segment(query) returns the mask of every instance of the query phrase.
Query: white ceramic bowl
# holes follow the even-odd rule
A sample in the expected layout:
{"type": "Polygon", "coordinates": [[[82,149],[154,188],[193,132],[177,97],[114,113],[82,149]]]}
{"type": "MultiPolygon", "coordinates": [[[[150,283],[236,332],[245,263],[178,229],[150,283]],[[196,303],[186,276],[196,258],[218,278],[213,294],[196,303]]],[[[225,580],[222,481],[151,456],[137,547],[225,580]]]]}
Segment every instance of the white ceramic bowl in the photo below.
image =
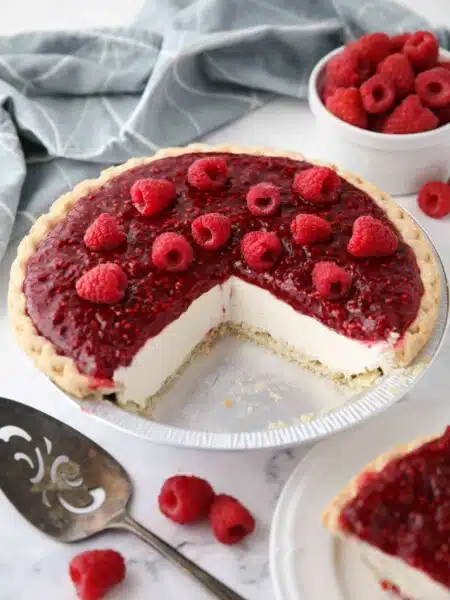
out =
{"type": "MultiPolygon", "coordinates": [[[[327,110],[319,96],[317,86],[319,77],[330,58],[343,50],[342,46],[323,57],[316,65],[310,76],[308,93],[310,109],[314,115],[321,140],[321,158],[338,165],[342,168],[360,175],[392,195],[415,194],[425,182],[433,180],[446,180],[450,174],[450,124],[423,133],[398,135],[378,133],[358,128],[339,119],[327,110]]],[[[440,57],[446,60],[450,59],[450,52],[441,50],[440,57]]]]}

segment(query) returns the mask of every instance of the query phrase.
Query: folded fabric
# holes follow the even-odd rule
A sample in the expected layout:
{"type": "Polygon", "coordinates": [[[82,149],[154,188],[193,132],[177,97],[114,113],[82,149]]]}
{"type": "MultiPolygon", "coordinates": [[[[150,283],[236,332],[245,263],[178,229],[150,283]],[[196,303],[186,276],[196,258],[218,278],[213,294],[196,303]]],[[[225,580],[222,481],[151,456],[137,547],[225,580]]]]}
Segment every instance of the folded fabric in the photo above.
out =
{"type": "MultiPolygon", "coordinates": [[[[345,40],[369,31],[397,32],[429,27],[420,17],[387,0],[194,0],[148,0],[132,27],[76,32],[35,32],[0,38],[0,260],[11,238],[22,236],[39,215],[60,195],[85,178],[96,176],[103,167],[122,162],[132,156],[153,154],[159,147],[182,144],[197,139],[209,131],[241,116],[277,95],[305,98],[308,76],[316,60],[345,40]]],[[[448,47],[449,32],[439,31],[441,42],[448,47]]]]}

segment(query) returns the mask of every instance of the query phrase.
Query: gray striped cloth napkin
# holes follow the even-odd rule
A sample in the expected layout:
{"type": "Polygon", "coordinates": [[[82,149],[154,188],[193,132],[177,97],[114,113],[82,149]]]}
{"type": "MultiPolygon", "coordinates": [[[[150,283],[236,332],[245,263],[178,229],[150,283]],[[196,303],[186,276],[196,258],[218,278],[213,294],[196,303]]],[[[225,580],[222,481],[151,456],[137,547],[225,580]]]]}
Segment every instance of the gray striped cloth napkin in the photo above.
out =
{"type": "MultiPolygon", "coordinates": [[[[132,27],[78,32],[34,32],[0,38],[0,260],[10,240],[23,235],[38,216],[47,210],[52,201],[82,179],[95,176],[106,166],[124,161],[132,156],[152,154],[160,147],[187,143],[259,106],[277,94],[304,98],[309,71],[323,55],[346,40],[366,32],[381,30],[392,33],[429,27],[419,16],[387,0],[148,0],[132,27]]],[[[449,32],[439,31],[441,43],[448,48],[449,32]]]]}

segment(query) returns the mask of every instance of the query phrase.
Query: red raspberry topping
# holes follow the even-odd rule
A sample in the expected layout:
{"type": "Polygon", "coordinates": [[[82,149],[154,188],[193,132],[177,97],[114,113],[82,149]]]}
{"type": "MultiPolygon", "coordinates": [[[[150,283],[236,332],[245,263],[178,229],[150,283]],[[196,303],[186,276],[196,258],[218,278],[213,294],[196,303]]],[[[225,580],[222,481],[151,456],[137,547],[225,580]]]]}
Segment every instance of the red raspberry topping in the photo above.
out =
{"type": "Polygon", "coordinates": [[[166,232],[156,237],[153,243],[151,255],[153,263],[157,268],[163,271],[176,272],[181,272],[185,271],[189,268],[193,261],[194,256],[192,246],[183,235],[172,232],[166,232]]]}
{"type": "Polygon", "coordinates": [[[433,181],[425,184],[421,189],[418,196],[418,202],[419,206],[424,213],[433,218],[441,218],[450,213],[450,185],[437,181],[433,181]]]}
{"type": "Polygon", "coordinates": [[[207,250],[216,250],[224,246],[229,240],[231,233],[231,220],[227,217],[219,213],[209,213],[198,217],[192,222],[191,229],[192,236],[198,245],[207,250]]]}
{"type": "Polygon", "coordinates": [[[441,67],[437,67],[430,70],[420,73],[415,80],[415,88],[418,95],[424,104],[432,108],[443,108],[450,104],[450,70],[441,67]]]}
{"type": "Polygon", "coordinates": [[[88,228],[84,236],[84,244],[90,249],[95,251],[102,250],[110,250],[116,248],[125,241],[126,235],[120,227],[116,218],[107,213],[101,213],[88,228]]]}
{"type": "Polygon", "coordinates": [[[328,240],[332,234],[331,226],[325,219],[313,214],[298,214],[293,220],[290,227],[294,243],[304,245],[328,240]]]}
{"type": "Polygon", "coordinates": [[[76,281],[76,289],[78,296],[93,303],[100,304],[114,304],[120,302],[123,298],[127,289],[128,281],[126,275],[120,266],[114,263],[107,262],[96,266],[89,270],[76,281]]]}
{"type": "Polygon", "coordinates": [[[81,600],[97,600],[101,598],[112,588],[124,580],[126,572],[126,569],[123,557],[117,551],[106,549],[108,550],[92,550],[83,552],[74,557],[70,562],[69,571],[70,577],[76,589],[77,594],[81,600]]]}
{"type": "Polygon", "coordinates": [[[348,252],[354,256],[360,258],[368,257],[387,256],[394,254],[397,249],[399,241],[397,236],[391,228],[378,219],[371,216],[361,216],[355,220],[353,227],[352,236],[348,243],[347,248],[348,252]]]}
{"type": "Polygon", "coordinates": [[[313,267],[312,276],[313,283],[317,291],[321,296],[331,300],[336,300],[347,295],[352,282],[352,277],[342,268],[333,262],[325,261],[320,261],[313,267]]]}
{"type": "Polygon", "coordinates": [[[363,105],[366,111],[373,114],[382,113],[388,110],[393,106],[395,99],[395,88],[392,82],[380,75],[374,75],[361,85],[360,91],[363,105]]]}
{"type": "Polygon", "coordinates": [[[405,55],[401,53],[396,53],[389,56],[377,66],[377,72],[385,78],[391,81],[394,85],[396,90],[396,94],[398,98],[402,98],[412,92],[414,88],[414,72],[411,63],[405,55]]]}
{"type": "Polygon", "coordinates": [[[438,124],[438,119],[431,110],[423,106],[418,95],[410,95],[403,100],[392,112],[385,120],[382,131],[389,134],[407,134],[424,132],[436,128],[438,124]]]}
{"type": "Polygon", "coordinates": [[[425,31],[417,31],[411,35],[404,45],[403,51],[408,57],[416,71],[422,71],[430,68],[436,65],[439,53],[439,43],[437,39],[432,33],[425,31]]]}
{"type": "Polygon", "coordinates": [[[370,65],[374,66],[376,65],[392,52],[391,40],[385,33],[379,32],[364,35],[358,40],[349,45],[349,46],[357,51],[361,58],[366,60],[370,65]]]}
{"type": "Polygon", "coordinates": [[[229,545],[235,544],[254,531],[255,527],[255,520],[251,514],[239,501],[232,497],[227,495],[222,494],[216,496],[212,505],[210,513],[210,524],[214,535],[218,541],[224,544],[229,545]]]}
{"type": "Polygon", "coordinates": [[[276,262],[281,254],[282,248],[280,240],[275,232],[255,231],[245,234],[241,242],[241,251],[244,259],[248,266],[257,271],[262,271],[269,270],[276,262]]]}
{"type": "Polygon", "coordinates": [[[355,86],[357,86],[369,77],[371,73],[370,63],[364,58],[358,52],[351,48],[347,48],[330,59],[326,66],[325,73],[327,81],[332,83],[337,87],[341,87],[345,88],[355,86]]]}
{"type": "Polygon", "coordinates": [[[363,106],[360,91],[354,87],[350,87],[348,88],[339,88],[330,96],[326,100],[325,104],[327,109],[338,118],[348,123],[357,127],[363,128],[367,128],[367,116],[363,106]]]}
{"type": "Polygon", "coordinates": [[[437,66],[437,67],[444,68],[448,70],[450,70],[450,60],[446,61],[440,61],[437,66]]]}
{"type": "Polygon", "coordinates": [[[272,216],[277,212],[280,206],[280,191],[278,187],[270,183],[262,182],[251,187],[247,193],[246,198],[248,208],[253,215],[258,216],[272,216]]]}
{"type": "Polygon", "coordinates": [[[188,524],[197,522],[207,517],[215,496],[214,490],[207,481],[198,477],[191,475],[178,475],[170,478],[165,481],[158,496],[158,500],[160,511],[167,517],[173,521],[182,524],[188,524]]]}
{"type": "Polygon", "coordinates": [[[164,179],[142,179],[135,182],[131,188],[130,192],[132,200],[136,208],[142,215],[147,216],[155,215],[161,212],[175,200],[177,194],[175,185],[171,181],[164,179]]]}
{"type": "Polygon", "coordinates": [[[338,198],[338,193],[341,183],[340,178],[334,170],[328,167],[318,166],[317,166],[298,172],[295,176],[293,184],[293,190],[307,202],[315,204],[326,204],[335,202],[338,198]]]}
{"type": "Polygon", "coordinates": [[[190,166],[187,172],[187,178],[190,185],[200,190],[207,191],[212,191],[223,187],[226,182],[228,175],[228,169],[226,161],[222,158],[218,157],[206,157],[195,160],[190,166]]]}
{"type": "Polygon", "coordinates": [[[406,32],[391,37],[390,39],[391,51],[393,53],[401,52],[407,40],[411,37],[411,33],[406,32]]]}

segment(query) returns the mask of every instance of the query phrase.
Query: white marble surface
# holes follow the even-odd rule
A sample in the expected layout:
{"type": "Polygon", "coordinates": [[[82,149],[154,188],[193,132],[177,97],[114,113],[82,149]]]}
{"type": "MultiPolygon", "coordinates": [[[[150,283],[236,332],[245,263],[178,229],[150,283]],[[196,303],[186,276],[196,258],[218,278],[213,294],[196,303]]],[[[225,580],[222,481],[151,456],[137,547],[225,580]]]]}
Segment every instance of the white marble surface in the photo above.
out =
{"type": "MultiPolygon", "coordinates": [[[[183,547],[183,551],[233,587],[249,600],[269,600],[273,598],[268,569],[268,533],[275,503],[284,483],[305,449],[240,453],[214,453],[158,447],[118,432],[90,419],[73,406],[34,368],[15,345],[6,317],[6,293],[10,256],[0,266],[0,394],[42,408],[88,435],[119,459],[130,472],[136,487],[132,510],[133,515],[170,542],[183,547]],[[194,473],[208,478],[218,490],[236,495],[251,508],[258,521],[257,531],[245,544],[229,549],[215,544],[206,526],[183,528],[171,524],[157,512],[156,499],[159,487],[166,477],[177,472],[194,473]]],[[[0,496],[0,517],[2,540],[0,547],[0,600],[56,599],[69,600],[76,597],[67,576],[67,566],[72,554],[87,548],[115,547],[127,557],[129,574],[126,584],[109,598],[176,600],[201,600],[208,597],[198,586],[161,559],[143,543],[128,534],[108,534],[74,546],[65,546],[43,536],[22,519],[4,498],[0,496]]],[[[210,142],[234,141],[302,151],[312,157],[321,155],[314,138],[314,124],[305,104],[289,100],[280,100],[207,137],[210,142]]],[[[35,27],[80,27],[89,25],[118,24],[130,20],[141,0],[128,0],[126,17],[123,0],[83,0],[76,3],[69,0],[43,0],[32,3],[27,0],[16,0],[0,18],[0,34],[35,27]]],[[[449,343],[430,373],[403,405],[409,411],[416,403],[426,402],[428,394],[447,388],[445,363],[450,357],[449,343]]],[[[447,263],[450,267],[450,220],[433,221],[420,214],[412,197],[400,200],[427,227],[447,263]]],[[[430,18],[441,23],[445,16],[442,0],[427,3],[430,18]]],[[[418,0],[408,0],[409,5],[420,7],[418,0]]]]}

